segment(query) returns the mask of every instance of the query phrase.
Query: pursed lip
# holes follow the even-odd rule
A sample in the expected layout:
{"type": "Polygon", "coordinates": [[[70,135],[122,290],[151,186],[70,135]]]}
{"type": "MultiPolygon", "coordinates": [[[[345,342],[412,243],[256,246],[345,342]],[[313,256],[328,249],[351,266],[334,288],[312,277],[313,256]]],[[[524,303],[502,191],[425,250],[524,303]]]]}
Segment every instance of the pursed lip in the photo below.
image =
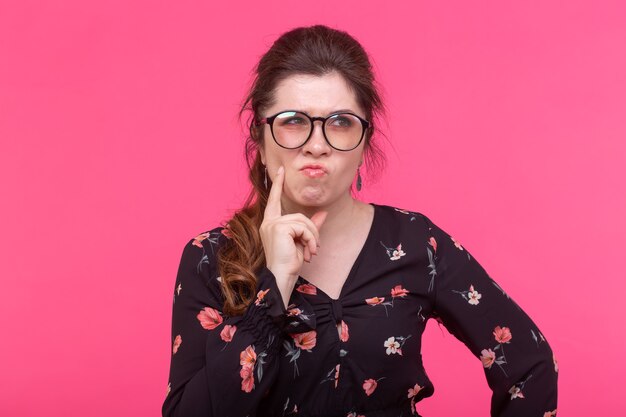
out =
{"type": "Polygon", "coordinates": [[[299,170],[310,169],[319,169],[326,173],[327,173],[327,169],[323,166],[318,164],[308,164],[304,166],[299,170]]]}

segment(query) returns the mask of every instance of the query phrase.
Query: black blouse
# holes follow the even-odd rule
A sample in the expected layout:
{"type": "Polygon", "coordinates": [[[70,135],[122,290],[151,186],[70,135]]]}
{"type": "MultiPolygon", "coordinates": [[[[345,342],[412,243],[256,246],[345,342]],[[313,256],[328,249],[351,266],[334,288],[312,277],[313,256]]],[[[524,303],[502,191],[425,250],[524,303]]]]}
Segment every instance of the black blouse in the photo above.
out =
{"type": "Polygon", "coordinates": [[[286,309],[271,271],[264,267],[257,274],[258,294],[243,316],[229,317],[222,312],[224,300],[216,263],[216,251],[229,237],[229,231],[221,226],[195,236],[184,248],[175,285],[172,327],[172,357],[167,395],[162,408],[163,416],[226,416],[377,417],[418,416],[418,402],[434,393],[434,388],[423,367],[421,352],[421,337],[429,318],[437,320],[469,348],[482,365],[492,394],[491,416],[547,417],[557,415],[557,363],[551,348],[539,329],[527,315],[486,272],[465,247],[422,214],[384,205],[372,204],[375,209],[373,222],[365,243],[352,267],[338,299],[333,299],[300,276],[286,309]]]}

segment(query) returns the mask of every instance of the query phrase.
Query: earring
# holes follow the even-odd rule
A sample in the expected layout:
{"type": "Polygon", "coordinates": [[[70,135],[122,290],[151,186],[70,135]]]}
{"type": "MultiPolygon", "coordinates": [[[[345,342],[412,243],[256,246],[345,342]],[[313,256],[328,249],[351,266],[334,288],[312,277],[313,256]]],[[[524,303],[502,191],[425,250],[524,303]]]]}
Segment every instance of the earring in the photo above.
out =
{"type": "Polygon", "coordinates": [[[267,188],[267,168],[268,167],[264,166],[265,173],[264,180],[264,184],[266,190],[267,188]]]}
{"type": "Polygon", "coordinates": [[[362,187],[362,181],[360,173],[360,168],[361,167],[357,168],[357,178],[356,187],[357,191],[360,191],[362,187]]]}

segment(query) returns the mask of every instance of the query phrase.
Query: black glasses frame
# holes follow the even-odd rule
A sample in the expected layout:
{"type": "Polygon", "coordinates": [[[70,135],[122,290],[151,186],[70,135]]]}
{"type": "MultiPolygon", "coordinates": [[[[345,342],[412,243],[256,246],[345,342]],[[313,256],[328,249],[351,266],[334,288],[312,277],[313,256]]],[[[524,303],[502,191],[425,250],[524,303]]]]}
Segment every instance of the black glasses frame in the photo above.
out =
{"type": "Polygon", "coordinates": [[[314,121],[322,121],[322,130],[324,138],[330,147],[339,151],[350,151],[358,147],[362,141],[366,130],[369,129],[370,122],[351,112],[337,112],[325,117],[313,117],[302,111],[296,110],[283,110],[271,116],[265,117],[260,120],[255,122],[255,126],[260,126],[266,122],[269,126],[275,143],[279,146],[286,149],[297,149],[305,145],[311,137],[314,129],[314,121]],[[273,126],[274,121],[279,114],[294,112],[305,115],[309,119],[311,128],[306,140],[300,145],[295,147],[287,147],[280,144],[274,135],[273,126]],[[356,117],[361,122],[362,128],[361,136],[357,144],[353,148],[347,149],[343,149],[337,148],[330,143],[326,134],[326,121],[341,114],[348,114],[356,117]]]}

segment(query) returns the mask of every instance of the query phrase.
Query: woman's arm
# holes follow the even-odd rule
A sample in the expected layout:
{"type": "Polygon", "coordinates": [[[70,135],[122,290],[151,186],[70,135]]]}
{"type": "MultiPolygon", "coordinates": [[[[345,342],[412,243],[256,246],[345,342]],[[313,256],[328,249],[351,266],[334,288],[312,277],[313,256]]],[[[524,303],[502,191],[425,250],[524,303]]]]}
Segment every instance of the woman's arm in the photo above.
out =
{"type": "Polygon", "coordinates": [[[430,270],[433,281],[434,313],[451,333],[465,344],[482,363],[489,386],[493,392],[491,404],[491,415],[502,417],[555,416],[557,406],[557,365],[551,348],[535,323],[505,292],[487,273],[471,254],[460,243],[424,216],[431,239],[427,246],[431,260],[430,270]]]}
{"type": "Polygon", "coordinates": [[[216,416],[251,416],[255,414],[257,406],[277,375],[276,353],[282,344],[281,319],[285,317],[283,302],[273,274],[265,267],[257,276],[258,296],[243,316],[227,317],[222,312],[223,299],[217,271],[215,254],[221,234],[218,228],[191,240],[185,247],[182,255],[175,285],[172,324],[172,351],[168,392],[162,408],[163,417],[216,416]]]}

